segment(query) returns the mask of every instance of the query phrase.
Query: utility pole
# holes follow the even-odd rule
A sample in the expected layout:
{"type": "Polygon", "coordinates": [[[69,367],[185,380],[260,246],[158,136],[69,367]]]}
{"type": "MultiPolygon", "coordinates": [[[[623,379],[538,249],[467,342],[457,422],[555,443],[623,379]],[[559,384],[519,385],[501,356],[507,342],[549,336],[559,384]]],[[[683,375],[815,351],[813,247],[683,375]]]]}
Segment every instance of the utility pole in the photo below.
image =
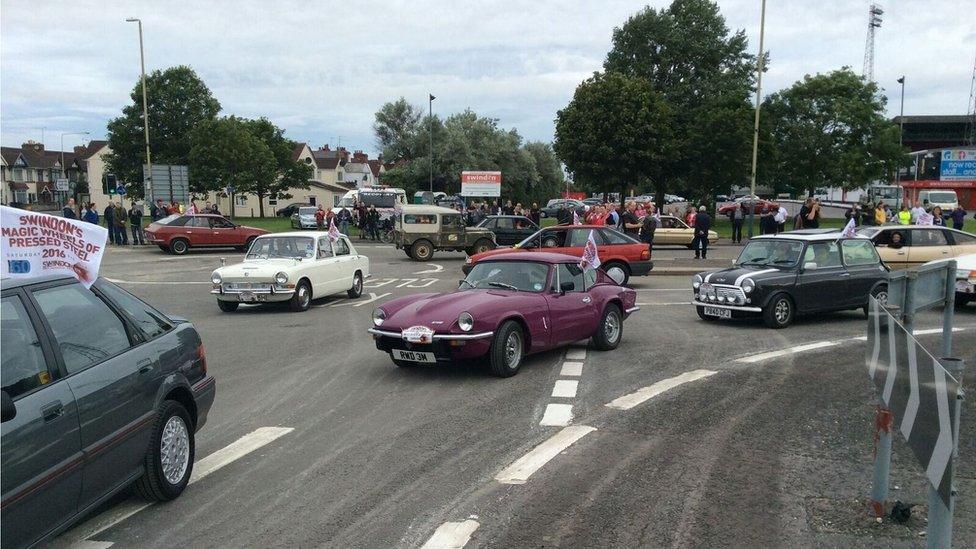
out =
{"type": "MultiPolygon", "coordinates": [[[[760,29],[759,50],[757,66],[757,84],[755,104],[754,131],[754,138],[752,154],[751,183],[751,192],[750,197],[756,196],[756,180],[758,147],[762,80],[764,53],[763,54],[764,40],[765,12],[766,0],[762,0],[761,9],[761,20],[760,29]]],[[[748,238],[751,239],[754,234],[754,216],[757,202],[746,202],[751,204],[749,215],[748,238]]]]}
{"type": "MultiPolygon", "coordinates": [[[[900,116],[899,117],[900,128],[899,143],[901,149],[903,146],[904,118],[904,104],[905,82],[905,77],[903,74],[897,81],[901,86],[900,116]]],[[[900,178],[901,166],[900,163],[896,168],[896,183],[900,183],[900,178]]]]}
{"type": "Polygon", "coordinates": [[[141,19],[137,18],[127,18],[126,22],[138,22],[140,54],[142,92],[143,110],[143,119],[146,154],[146,163],[148,167],[148,174],[144,176],[144,188],[143,190],[144,198],[151,199],[152,195],[152,166],[150,149],[149,124],[147,98],[147,87],[144,58],[143,34],[142,30],[141,19]]]}
{"type": "Polygon", "coordinates": [[[432,192],[432,180],[433,150],[433,133],[432,102],[436,97],[429,93],[429,191],[432,192]]]}

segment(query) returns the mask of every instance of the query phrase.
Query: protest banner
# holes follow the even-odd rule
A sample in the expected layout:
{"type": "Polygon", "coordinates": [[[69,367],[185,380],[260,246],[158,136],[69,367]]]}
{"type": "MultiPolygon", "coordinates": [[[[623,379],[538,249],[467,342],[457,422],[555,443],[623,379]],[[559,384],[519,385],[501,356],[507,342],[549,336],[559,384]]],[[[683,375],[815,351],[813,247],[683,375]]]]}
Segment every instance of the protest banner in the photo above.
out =
{"type": "Polygon", "coordinates": [[[79,220],[75,220],[3,206],[0,206],[0,233],[2,240],[0,247],[0,274],[4,277],[35,277],[52,274],[63,274],[75,277],[88,288],[95,282],[106,244],[108,232],[106,228],[79,220]]]}

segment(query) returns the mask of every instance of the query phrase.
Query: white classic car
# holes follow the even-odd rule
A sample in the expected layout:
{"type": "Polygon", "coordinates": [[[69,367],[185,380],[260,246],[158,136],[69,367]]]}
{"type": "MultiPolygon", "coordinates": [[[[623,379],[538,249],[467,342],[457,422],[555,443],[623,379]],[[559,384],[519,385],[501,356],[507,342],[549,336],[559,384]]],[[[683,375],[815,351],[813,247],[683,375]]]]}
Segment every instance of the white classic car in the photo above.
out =
{"type": "Polygon", "coordinates": [[[291,217],[291,226],[295,229],[317,229],[317,224],[315,216],[317,209],[315,206],[300,206],[291,217]]]}
{"type": "MultiPolygon", "coordinates": [[[[957,265],[955,287],[956,292],[955,299],[955,307],[963,308],[971,302],[976,301],[976,254],[967,254],[955,257],[957,265]]],[[[926,264],[931,264],[946,261],[949,259],[939,259],[926,264]]]]}
{"type": "Polygon", "coordinates": [[[242,263],[220,267],[211,274],[212,294],[216,297],[219,308],[226,312],[235,311],[241,303],[252,304],[288,301],[293,311],[304,311],[308,309],[312,299],[343,292],[351,298],[358,298],[362,292],[364,279],[369,277],[369,258],[358,253],[345,234],[333,243],[327,232],[293,232],[269,234],[255,238],[242,263]]]}

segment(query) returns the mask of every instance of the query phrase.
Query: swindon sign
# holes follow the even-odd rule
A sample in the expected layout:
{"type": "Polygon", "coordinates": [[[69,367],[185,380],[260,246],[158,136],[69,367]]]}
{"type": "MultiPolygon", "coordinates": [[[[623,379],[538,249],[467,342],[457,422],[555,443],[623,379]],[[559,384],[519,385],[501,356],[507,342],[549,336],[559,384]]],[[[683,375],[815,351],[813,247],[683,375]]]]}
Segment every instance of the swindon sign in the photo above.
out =
{"type": "Polygon", "coordinates": [[[500,171],[463,171],[461,175],[461,196],[482,197],[501,197],[501,189],[502,175],[500,171]]]}
{"type": "Polygon", "coordinates": [[[82,221],[7,207],[0,205],[0,227],[3,231],[0,249],[0,271],[3,277],[34,277],[46,274],[65,274],[73,276],[90,288],[97,277],[108,234],[106,228],[82,221]]]}
{"type": "Polygon", "coordinates": [[[951,181],[976,180],[976,149],[946,149],[941,152],[940,177],[940,181],[951,181]]]}

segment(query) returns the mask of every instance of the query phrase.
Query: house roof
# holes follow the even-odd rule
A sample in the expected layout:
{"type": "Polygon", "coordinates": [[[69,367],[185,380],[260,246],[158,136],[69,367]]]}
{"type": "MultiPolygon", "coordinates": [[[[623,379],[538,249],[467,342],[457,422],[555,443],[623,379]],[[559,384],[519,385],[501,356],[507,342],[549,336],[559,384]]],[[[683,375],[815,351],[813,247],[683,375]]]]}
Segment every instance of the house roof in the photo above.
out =
{"type": "Polygon", "coordinates": [[[380,171],[382,164],[378,159],[368,160],[368,164],[374,176],[374,177],[378,178],[380,174],[380,171]]]}
{"type": "MultiPolygon", "coordinates": [[[[18,157],[22,155],[27,163],[28,167],[37,168],[50,168],[60,164],[62,157],[62,152],[51,150],[38,150],[29,145],[20,147],[0,147],[0,154],[6,164],[11,165],[15,163],[18,157]]],[[[101,140],[92,140],[84,147],[85,151],[78,155],[75,151],[63,151],[64,166],[69,166],[77,160],[84,161],[95,155],[98,151],[108,145],[107,141],[101,140]]]]}
{"type": "Polygon", "coordinates": [[[337,184],[331,184],[315,180],[309,180],[310,187],[320,188],[326,190],[338,193],[345,193],[351,189],[337,184]]]}
{"type": "Polygon", "coordinates": [[[338,166],[345,164],[345,159],[340,156],[335,154],[335,151],[316,150],[311,152],[316,166],[320,169],[334,169],[338,166]]]}
{"type": "Polygon", "coordinates": [[[302,154],[305,148],[308,147],[307,143],[303,142],[301,143],[294,143],[292,158],[292,161],[298,161],[302,154]]]}

